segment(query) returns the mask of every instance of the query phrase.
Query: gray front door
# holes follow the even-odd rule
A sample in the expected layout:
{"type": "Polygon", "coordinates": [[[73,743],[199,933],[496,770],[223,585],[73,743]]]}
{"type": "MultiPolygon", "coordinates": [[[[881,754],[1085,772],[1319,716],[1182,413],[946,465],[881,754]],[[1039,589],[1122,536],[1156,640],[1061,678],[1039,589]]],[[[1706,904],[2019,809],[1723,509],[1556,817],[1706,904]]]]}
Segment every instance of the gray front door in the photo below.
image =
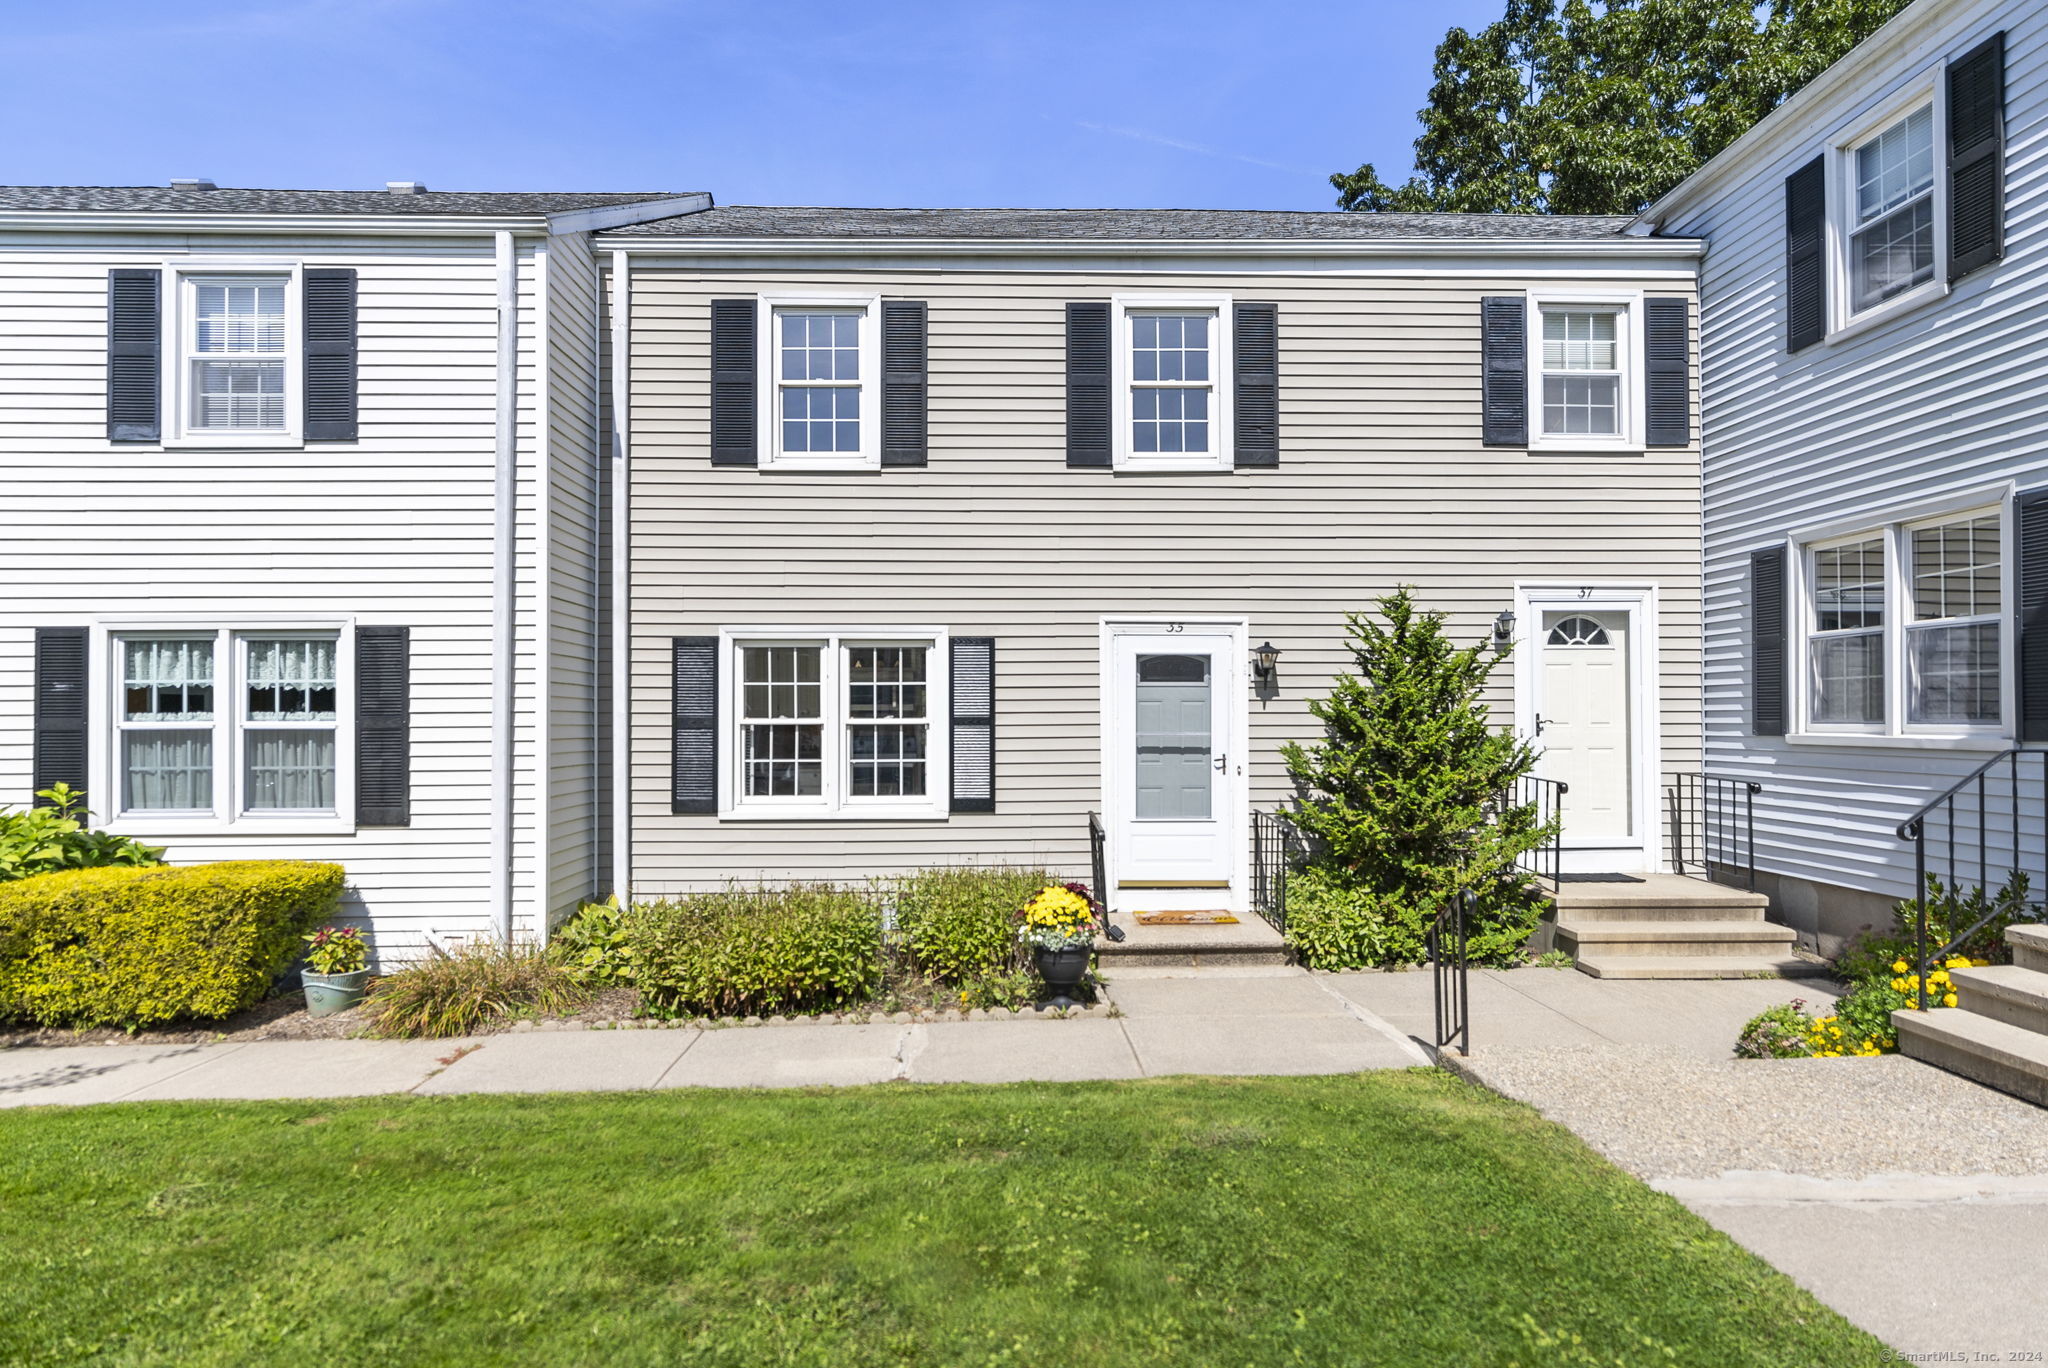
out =
{"type": "Polygon", "coordinates": [[[1242,722],[1242,645],[1238,633],[1214,623],[1132,622],[1110,624],[1105,677],[1105,816],[1110,819],[1112,881],[1119,889],[1145,889],[1148,903],[1161,906],[1158,889],[1188,889],[1192,907],[1238,906],[1237,866],[1244,838],[1243,758],[1233,740],[1242,722]]]}
{"type": "Polygon", "coordinates": [[[1213,808],[1214,758],[1210,660],[1207,654],[1142,654],[1137,655],[1134,704],[1135,730],[1135,819],[1141,821],[1208,820],[1213,808]]]}

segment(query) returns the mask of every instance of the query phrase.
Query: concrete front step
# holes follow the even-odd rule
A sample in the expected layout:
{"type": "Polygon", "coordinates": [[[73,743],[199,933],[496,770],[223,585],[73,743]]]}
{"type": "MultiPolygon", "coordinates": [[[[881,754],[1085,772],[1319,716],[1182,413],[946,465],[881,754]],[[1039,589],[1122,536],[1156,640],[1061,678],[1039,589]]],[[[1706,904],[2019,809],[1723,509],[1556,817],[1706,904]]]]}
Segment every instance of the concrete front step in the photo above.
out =
{"type": "Polygon", "coordinates": [[[1614,920],[1585,923],[1560,920],[1555,928],[1556,947],[1582,957],[1590,954],[1607,958],[1633,956],[1707,957],[1723,955],[1773,958],[1782,956],[1798,939],[1792,928],[1761,921],[1710,921],[1614,920]]]}
{"type": "Polygon", "coordinates": [[[1904,1010],[1892,1014],[1901,1053],[2041,1105],[2048,1106],[2048,1036],[1962,1009],[1943,1009],[1924,1012],[1904,1010]]]}
{"type": "Polygon", "coordinates": [[[1766,919],[1767,901],[1760,899],[1754,903],[1726,904],[1722,903],[1684,902],[1606,903],[1558,905],[1558,918],[1579,925],[1613,921],[1644,922],[1652,921],[1678,923],[1697,922],[1762,922],[1766,919]]]}
{"type": "Polygon", "coordinates": [[[1580,955],[1575,963],[1579,971],[1597,978],[1686,980],[1824,977],[1830,972],[1827,965],[1792,956],[1736,955],[1687,956],[1683,955],[1580,955]]]}
{"type": "Polygon", "coordinates": [[[1761,918],[1769,903],[1763,894],[1694,878],[1668,874],[1567,876],[1546,893],[1561,919],[1650,919],[1668,914],[1693,915],[1703,920],[1740,920],[1761,918]]]}
{"type": "Polygon", "coordinates": [[[2006,939],[2013,952],[2015,966],[2048,973],[2048,925],[2011,925],[2006,932],[2006,939]]]}
{"type": "Polygon", "coordinates": [[[1097,959],[1105,974],[1128,967],[1194,968],[1286,965],[1291,958],[1282,936],[1254,912],[1243,914],[1237,923],[1217,925],[1144,925],[1122,911],[1111,913],[1111,924],[1125,931],[1125,939],[1120,942],[1098,937],[1096,944],[1097,959]]]}
{"type": "Polygon", "coordinates": [[[2048,1037],[2048,973],[2014,964],[1950,970],[1950,978],[1956,989],[1959,1008],[2048,1037]]]}

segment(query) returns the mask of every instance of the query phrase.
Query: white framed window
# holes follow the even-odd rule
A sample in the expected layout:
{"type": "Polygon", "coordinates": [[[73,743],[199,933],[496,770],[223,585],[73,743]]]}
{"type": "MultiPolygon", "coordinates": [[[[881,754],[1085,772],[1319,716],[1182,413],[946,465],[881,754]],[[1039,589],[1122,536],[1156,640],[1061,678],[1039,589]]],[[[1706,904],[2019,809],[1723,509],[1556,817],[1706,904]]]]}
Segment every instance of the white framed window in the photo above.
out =
{"type": "Polygon", "coordinates": [[[722,634],[725,735],[720,745],[731,758],[721,778],[721,812],[728,817],[929,817],[946,815],[949,806],[947,636],[941,628],[800,629],[730,628],[722,634]]]}
{"type": "Polygon", "coordinates": [[[296,445],[302,434],[300,388],[302,367],[298,268],[173,268],[166,354],[174,360],[165,369],[167,434],[172,442],[193,445],[296,445]]]}
{"type": "Polygon", "coordinates": [[[109,629],[104,656],[112,695],[105,753],[111,819],[153,826],[340,822],[352,799],[352,776],[341,758],[350,753],[352,724],[345,687],[349,634],[341,630],[259,626],[227,630],[144,626],[109,629]]]}
{"type": "Polygon", "coordinates": [[[765,437],[762,466],[815,470],[880,468],[879,299],[872,297],[765,295],[762,308],[760,422],[765,437]]]}
{"type": "Polygon", "coordinates": [[[1113,298],[1113,459],[1116,469],[1170,472],[1226,471],[1232,468],[1230,299],[1222,296],[1133,296],[1113,298]]]}
{"type": "Polygon", "coordinates": [[[1643,443],[1642,347],[1640,295],[1557,295],[1537,291],[1530,296],[1530,445],[1533,450],[1640,450],[1643,443]]]}
{"type": "Polygon", "coordinates": [[[1897,519],[1865,530],[1802,542],[1798,547],[1799,732],[1814,736],[1917,737],[2002,737],[2010,734],[2009,548],[2010,531],[2002,504],[1897,519]]]}
{"type": "Polygon", "coordinates": [[[1946,140],[1946,103],[1936,97],[1943,73],[1939,66],[1840,133],[1829,146],[1830,334],[1860,330],[1946,290],[1940,269],[1946,246],[1946,183],[1940,151],[1946,140]]]}

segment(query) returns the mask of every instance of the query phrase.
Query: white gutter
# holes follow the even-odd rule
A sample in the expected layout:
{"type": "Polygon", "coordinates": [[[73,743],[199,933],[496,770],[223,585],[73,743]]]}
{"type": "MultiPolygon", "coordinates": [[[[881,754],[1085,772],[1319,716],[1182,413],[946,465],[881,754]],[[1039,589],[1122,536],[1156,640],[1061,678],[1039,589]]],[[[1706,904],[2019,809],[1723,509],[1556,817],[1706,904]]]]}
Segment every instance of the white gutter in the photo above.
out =
{"type": "Polygon", "coordinates": [[[870,256],[880,251],[904,257],[1019,256],[1073,257],[1078,256],[1376,257],[1691,258],[1703,254],[1705,244],[1698,239],[1627,237],[1618,232],[1613,237],[1576,239],[1462,238],[1295,239],[1040,239],[863,237],[720,238],[617,233],[602,235],[597,245],[617,253],[631,250],[649,258],[870,256]]]}
{"type": "Polygon", "coordinates": [[[612,313],[611,362],[611,560],[612,754],[611,758],[612,854],[612,889],[622,906],[630,900],[631,848],[631,778],[630,543],[629,464],[631,280],[628,253],[614,251],[611,269],[612,313]]]}
{"type": "Polygon", "coordinates": [[[491,700],[489,743],[490,776],[489,903],[499,941],[510,944],[513,930],[512,894],[514,724],[516,651],[518,340],[518,263],[513,232],[499,229],[495,234],[498,326],[496,358],[495,473],[493,501],[491,700]]]}

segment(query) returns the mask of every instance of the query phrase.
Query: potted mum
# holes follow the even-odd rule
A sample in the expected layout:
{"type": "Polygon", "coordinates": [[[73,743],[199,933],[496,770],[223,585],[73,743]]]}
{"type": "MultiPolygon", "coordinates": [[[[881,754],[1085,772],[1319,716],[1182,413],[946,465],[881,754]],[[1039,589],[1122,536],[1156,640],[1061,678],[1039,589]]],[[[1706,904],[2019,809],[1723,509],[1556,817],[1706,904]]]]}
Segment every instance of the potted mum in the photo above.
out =
{"type": "Polygon", "coordinates": [[[1053,994],[1054,1006],[1072,1006],[1073,995],[1089,966],[1097,925],[1089,899],[1073,885],[1053,884],[1034,894],[1020,911],[1020,942],[1032,950],[1037,971],[1053,994]]]}
{"type": "Polygon", "coordinates": [[[369,971],[367,965],[367,947],[358,928],[326,926],[303,938],[308,943],[307,966],[301,975],[309,1016],[326,1017],[355,1006],[364,998],[369,971]]]}

